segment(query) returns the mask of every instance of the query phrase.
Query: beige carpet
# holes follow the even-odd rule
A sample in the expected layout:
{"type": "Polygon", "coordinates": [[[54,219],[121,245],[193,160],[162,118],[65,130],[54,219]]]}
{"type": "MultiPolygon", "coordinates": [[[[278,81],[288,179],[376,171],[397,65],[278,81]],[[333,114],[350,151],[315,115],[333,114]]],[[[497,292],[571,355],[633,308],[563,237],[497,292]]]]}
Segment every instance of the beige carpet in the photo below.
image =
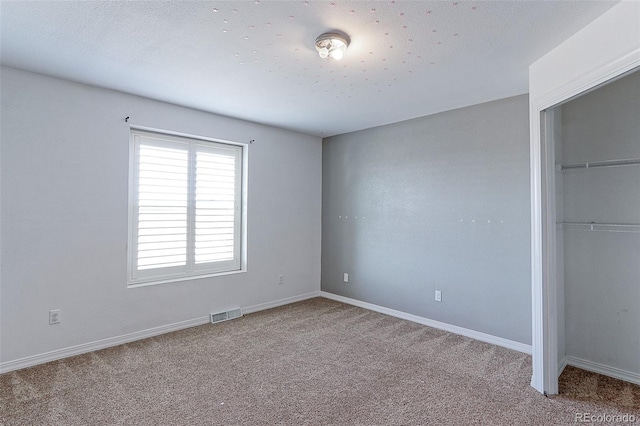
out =
{"type": "Polygon", "coordinates": [[[576,413],[620,415],[631,413],[640,421],[640,393],[637,386],[609,379],[593,378],[576,369],[567,369],[568,380],[563,380],[563,395],[551,399],[540,395],[530,387],[531,359],[527,355],[326,299],[319,298],[245,316],[240,319],[214,325],[206,325],[6,374],[0,376],[0,422],[5,425],[420,425],[549,425],[574,424],[576,413]]]}

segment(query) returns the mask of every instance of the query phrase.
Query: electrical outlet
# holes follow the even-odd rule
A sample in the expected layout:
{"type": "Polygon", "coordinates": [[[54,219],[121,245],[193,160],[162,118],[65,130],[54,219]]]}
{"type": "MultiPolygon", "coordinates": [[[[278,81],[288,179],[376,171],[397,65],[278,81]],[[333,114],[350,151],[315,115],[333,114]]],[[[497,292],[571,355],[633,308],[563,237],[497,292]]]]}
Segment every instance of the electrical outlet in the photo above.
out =
{"type": "Polygon", "coordinates": [[[440,302],[442,301],[442,294],[440,290],[435,290],[435,301],[440,302]]]}
{"type": "Polygon", "coordinates": [[[49,323],[50,325],[59,324],[61,321],[61,312],[60,308],[55,310],[50,310],[49,313],[49,323]]]}
{"type": "Polygon", "coordinates": [[[344,273],[343,276],[343,281],[346,283],[350,282],[349,281],[349,275],[348,273],[344,273]]]}
{"type": "Polygon", "coordinates": [[[283,275],[279,275],[279,280],[278,284],[281,285],[285,284],[284,283],[283,275]]]}

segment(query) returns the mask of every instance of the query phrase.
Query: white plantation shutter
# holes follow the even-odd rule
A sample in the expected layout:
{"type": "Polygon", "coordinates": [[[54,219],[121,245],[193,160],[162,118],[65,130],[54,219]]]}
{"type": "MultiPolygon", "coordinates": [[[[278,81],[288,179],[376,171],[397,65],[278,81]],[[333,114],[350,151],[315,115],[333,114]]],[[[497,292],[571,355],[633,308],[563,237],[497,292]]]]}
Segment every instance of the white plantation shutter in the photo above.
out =
{"type": "Polygon", "coordinates": [[[226,153],[217,153],[199,146],[196,151],[195,238],[195,263],[200,264],[219,261],[229,261],[234,258],[236,225],[235,214],[236,170],[236,158],[226,153]]]}
{"type": "Polygon", "coordinates": [[[133,151],[131,188],[130,263],[130,283],[204,275],[210,273],[240,270],[242,159],[242,148],[237,146],[132,130],[133,151]]]}
{"type": "Polygon", "coordinates": [[[189,158],[187,146],[171,148],[141,141],[138,148],[138,183],[136,189],[138,193],[137,230],[137,270],[176,267],[185,267],[187,262],[188,206],[188,172],[189,158]]]}

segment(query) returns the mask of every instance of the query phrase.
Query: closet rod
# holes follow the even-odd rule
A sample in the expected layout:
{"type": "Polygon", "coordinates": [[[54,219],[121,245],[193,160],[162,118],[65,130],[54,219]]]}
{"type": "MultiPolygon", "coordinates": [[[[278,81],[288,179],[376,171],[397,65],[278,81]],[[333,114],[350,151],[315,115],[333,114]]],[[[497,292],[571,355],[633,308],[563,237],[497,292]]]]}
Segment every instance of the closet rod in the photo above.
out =
{"type": "Polygon", "coordinates": [[[640,233],[640,224],[621,224],[607,223],[585,222],[562,222],[561,224],[566,227],[570,228],[597,231],[620,232],[631,232],[640,233]]]}
{"type": "Polygon", "coordinates": [[[630,165],[636,165],[640,164],[640,158],[631,159],[611,160],[589,162],[583,163],[569,164],[561,165],[561,170],[586,168],[603,167],[621,166],[630,165]]]}

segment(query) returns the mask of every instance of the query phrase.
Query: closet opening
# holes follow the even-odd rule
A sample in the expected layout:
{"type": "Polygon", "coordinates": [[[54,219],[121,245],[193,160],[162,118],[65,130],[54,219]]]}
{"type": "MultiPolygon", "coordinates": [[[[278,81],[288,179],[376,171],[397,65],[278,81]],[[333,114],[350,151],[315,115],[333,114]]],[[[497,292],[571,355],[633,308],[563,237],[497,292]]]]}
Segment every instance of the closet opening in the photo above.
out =
{"type": "Polygon", "coordinates": [[[634,383],[640,385],[640,70],[636,68],[617,78],[543,111],[540,120],[545,149],[547,194],[544,210],[549,214],[546,251],[548,290],[547,308],[548,312],[549,365],[557,367],[557,376],[549,378],[557,390],[557,380],[567,365],[634,383]]]}

